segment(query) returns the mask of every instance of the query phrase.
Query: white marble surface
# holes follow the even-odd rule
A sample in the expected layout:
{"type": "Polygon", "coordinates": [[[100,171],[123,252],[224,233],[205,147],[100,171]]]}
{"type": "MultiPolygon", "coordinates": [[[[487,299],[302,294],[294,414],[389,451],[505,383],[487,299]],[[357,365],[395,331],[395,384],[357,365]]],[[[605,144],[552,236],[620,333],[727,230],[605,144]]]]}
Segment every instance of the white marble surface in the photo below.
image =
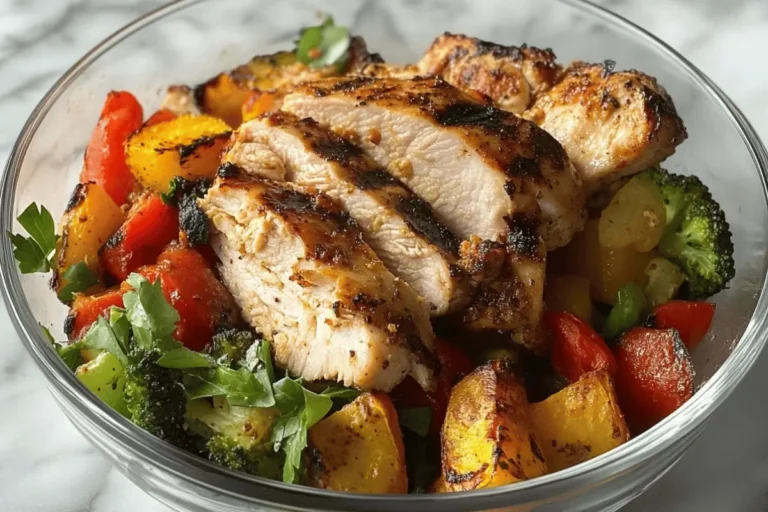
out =
{"type": "MultiPolygon", "coordinates": [[[[46,391],[42,377],[22,348],[3,308],[0,312],[0,512],[78,512],[167,511],[113,469],[66,420],[46,391]]],[[[626,510],[637,512],[668,511],[731,511],[768,512],[768,415],[763,390],[768,389],[768,354],[764,354],[742,385],[713,418],[708,429],[679,464],[626,510]]],[[[0,162],[4,162],[11,146],[30,111],[57,77],[88,49],[118,27],[162,3],[154,0],[0,0],[0,162]]],[[[660,36],[697,65],[724,89],[748,116],[764,139],[768,140],[768,98],[764,92],[768,81],[768,68],[762,62],[768,42],[768,1],[756,0],[600,0],[605,5],[660,36]]]]}

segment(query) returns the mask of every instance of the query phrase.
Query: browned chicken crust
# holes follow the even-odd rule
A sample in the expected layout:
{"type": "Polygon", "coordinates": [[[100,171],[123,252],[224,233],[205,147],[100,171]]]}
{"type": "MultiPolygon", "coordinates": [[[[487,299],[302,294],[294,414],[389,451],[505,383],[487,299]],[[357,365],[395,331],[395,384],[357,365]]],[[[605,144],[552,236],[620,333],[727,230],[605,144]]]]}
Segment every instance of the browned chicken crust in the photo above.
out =
{"type": "Polygon", "coordinates": [[[463,90],[477,91],[488,97],[500,108],[517,113],[521,113],[530,106],[536,96],[554,85],[562,69],[551,49],[541,49],[525,45],[517,46],[505,46],[458,34],[446,33],[435,40],[417,65],[421,74],[440,76],[453,85],[463,90]]]}
{"type": "Polygon", "coordinates": [[[686,139],[687,132],[671,98],[654,78],[635,70],[613,72],[614,63],[608,61],[603,64],[574,63],[565,72],[561,80],[551,89],[538,97],[534,104],[524,115],[555,137],[563,146],[582,177],[589,191],[594,191],[604,185],[658,163],[674,153],[676,146],[686,139]]]}

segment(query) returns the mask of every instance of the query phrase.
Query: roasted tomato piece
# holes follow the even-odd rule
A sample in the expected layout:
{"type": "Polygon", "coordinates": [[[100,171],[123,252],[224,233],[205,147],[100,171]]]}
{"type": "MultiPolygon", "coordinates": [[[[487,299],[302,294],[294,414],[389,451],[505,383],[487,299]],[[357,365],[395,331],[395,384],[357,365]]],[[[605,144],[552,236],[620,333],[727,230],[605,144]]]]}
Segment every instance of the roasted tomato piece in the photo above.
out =
{"type": "Polygon", "coordinates": [[[125,222],[115,234],[111,236],[102,250],[100,256],[102,267],[111,275],[119,281],[125,280],[131,272],[135,271],[140,267],[155,263],[157,258],[166,246],[177,238],[179,234],[178,210],[174,207],[165,203],[159,196],[147,193],[134,204],[125,222]]]}
{"type": "Polygon", "coordinates": [[[143,268],[141,273],[149,279],[159,278],[166,297],[179,314],[180,318],[174,337],[192,350],[202,350],[209,342],[216,329],[221,326],[234,325],[239,321],[238,309],[231,294],[217,278],[205,259],[198,251],[180,246],[171,246],[159,256],[157,265],[143,268]]]}
{"type": "Polygon", "coordinates": [[[640,432],[649,428],[675,411],[693,395],[694,369],[688,352],[677,331],[673,329],[654,329],[642,327],[637,327],[623,333],[615,349],[618,372],[615,378],[617,392],[621,408],[634,430],[640,432]]]}
{"type": "Polygon", "coordinates": [[[69,340],[76,340],[82,337],[87,331],[90,326],[101,316],[106,314],[110,307],[114,306],[119,307],[123,307],[123,295],[126,290],[121,288],[113,288],[97,294],[88,296],[79,294],[76,295],[65,322],[64,330],[69,340]]]}
{"type": "Polygon", "coordinates": [[[653,317],[654,326],[661,329],[672,328],[677,330],[686,346],[689,350],[694,348],[703,340],[711,325],[715,312],[715,304],[706,302],[700,302],[676,300],[660,305],[654,310],[653,317]]]}
{"type": "Polygon", "coordinates": [[[616,375],[616,361],[608,346],[599,334],[590,326],[574,314],[566,312],[547,312],[544,317],[545,326],[551,338],[551,362],[555,371],[573,383],[579,380],[582,375],[594,371],[605,370],[612,376],[616,375]]]}

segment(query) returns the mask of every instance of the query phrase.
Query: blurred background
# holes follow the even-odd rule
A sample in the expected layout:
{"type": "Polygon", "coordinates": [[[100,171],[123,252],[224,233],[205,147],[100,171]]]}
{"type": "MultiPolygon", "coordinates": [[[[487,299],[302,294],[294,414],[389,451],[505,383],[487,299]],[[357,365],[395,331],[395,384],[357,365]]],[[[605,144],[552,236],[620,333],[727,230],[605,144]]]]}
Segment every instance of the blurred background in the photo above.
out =
{"type": "MultiPolygon", "coordinates": [[[[3,306],[0,310],[0,512],[48,512],[54,495],[57,512],[164,512],[170,510],[155,502],[117,472],[82,438],[62,415],[46,391],[42,377],[19,342],[3,306]]],[[[85,52],[127,22],[165,3],[153,0],[0,0],[0,162],[4,162],[27,116],[55,80],[85,52]]],[[[727,511],[768,512],[768,410],[765,406],[764,390],[768,389],[768,354],[764,354],[749,376],[711,421],[708,428],[681,462],[627,509],[631,512],[676,511],[716,512],[727,511]]],[[[768,2],[761,0],[600,0],[595,2],[621,15],[663,39],[713,79],[745,113],[764,140],[768,140],[768,67],[762,67],[768,42],[768,2]]]]}

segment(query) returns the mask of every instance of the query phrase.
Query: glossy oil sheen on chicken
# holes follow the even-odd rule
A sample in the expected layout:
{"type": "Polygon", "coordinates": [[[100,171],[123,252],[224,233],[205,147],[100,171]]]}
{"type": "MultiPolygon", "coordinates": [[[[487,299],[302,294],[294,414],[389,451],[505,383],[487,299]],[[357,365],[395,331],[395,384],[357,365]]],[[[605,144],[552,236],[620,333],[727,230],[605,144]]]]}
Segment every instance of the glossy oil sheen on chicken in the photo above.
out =
{"type": "Polygon", "coordinates": [[[247,172],[274,179],[285,180],[312,187],[337,199],[359,226],[366,241],[392,272],[406,282],[426,301],[431,314],[435,316],[457,311],[469,302],[473,291],[467,274],[458,265],[459,238],[436,219],[429,204],[411,192],[405,185],[367,157],[360,148],[308,118],[301,119],[287,112],[276,112],[246,123],[236,132],[234,144],[224,158],[245,168],[247,172]]]}
{"type": "Polygon", "coordinates": [[[677,146],[687,137],[685,128],[670,97],[654,78],[637,71],[614,72],[612,61],[601,64],[575,63],[567,69],[558,83],[546,93],[540,95],[532,107],[524,115],[554,136],[563,146],[580,173],[589,191],[595,191],[605,184],[612,182],[660,162],[672,154],[677,146]]]}
{"type": "Polygon", "coordinates": [[[439,219],[465,240],[474,235],[492,241],[508,231],[508,221],[513,213],[532,211],[533,203],[538,203],[544,224],[541,233],[549,250],[560,247],[569,241],[573,233],[581,229],[585,220],[584,197],[579,177],[559,144],[546,132],[514,115],[478,101],[439,78],[420,78],[405,80],[359,77],[355,78],[334,78],[303,84],[285,99],[283,108],[302,117],[310,117],[344,135],[352,137],[356,143],[412,190],[431,204],[439,219]]]}
{"type": "Polygon", "coordinates": [[[439,76],[460,89],[477,91],[487,96],[500,108],[517,113],[521,113],[530,106],[537,95],[547,90],[556,82],[561,70],[551,49],[541,49],[525,45],[519,46],[506,46],[458,34],[453,34],[446,32],[435,40],[418,63],[419,74],[427,76],[433,75],[439,76]]]}
{"type": "Polygon", "coordinates": [[[408,285],[392,275],[363,240],[355,222],[327,195],[311,192],[294,185],[247,176],[232,165],[226,165],[200,205],[214,226],[212,244],[222,262],[221,275],[251,326],[271,338],[276,362],[295,376],[309,380],[331,380],[362,389],[390,390],[407,375],[411,375],[425,388],[431,387],[437,363],[431,351],[433,336],[426,309],[408,285]]]}

